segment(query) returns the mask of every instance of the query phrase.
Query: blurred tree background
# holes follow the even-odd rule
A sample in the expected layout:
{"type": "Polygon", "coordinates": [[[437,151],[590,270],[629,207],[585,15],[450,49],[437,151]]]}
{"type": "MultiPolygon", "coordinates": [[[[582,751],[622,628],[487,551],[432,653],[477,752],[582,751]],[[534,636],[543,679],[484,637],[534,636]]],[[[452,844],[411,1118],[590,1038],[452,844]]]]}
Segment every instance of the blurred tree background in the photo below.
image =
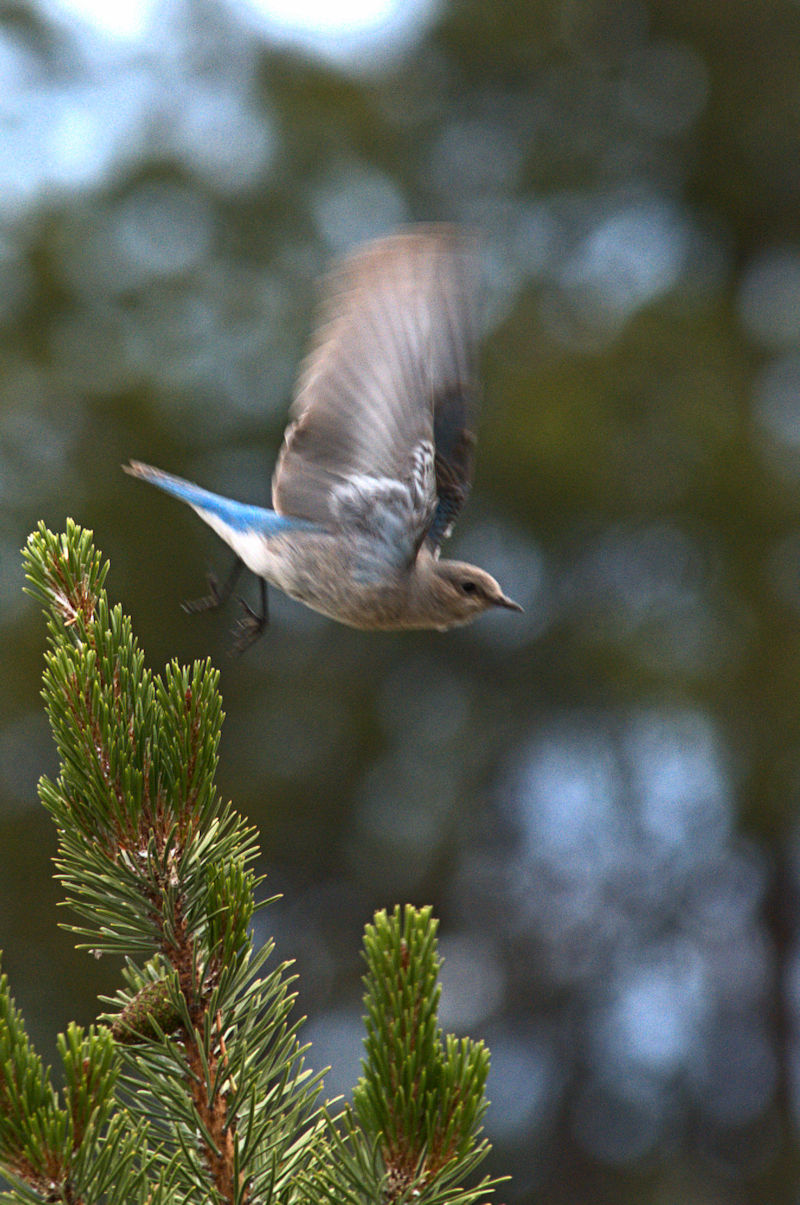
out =
{"type": "Polygon", "coordinates": [[[376,906],[431,902],[442,921],[443,1025],[489,1041],[493,1170],[513,1172],[508,1204],[732,1205],[799,1200],[800,1030],[800,4],[786,0],[468,0],[407,4],[369,38],[314,34],[296,43],[240,0],[161,0],[138,36],[112,37],[41,0],[0,0],[0,943],[14,992],[45,1055],[69,1019],[91,1020],[119,968],[77,956],[58,921],[50,864],[56,840],[36,798],[36,778],[56,765],[38,694],[44,627],[22,590],[19,548],[39,518],[60,529],[67,514],[89,527],[112,564],[110,591],[129,610],[152,665],[210,655],[221,668],[226,712],[220,789],[260,827],[268,889],[285,893],[259,920],[284,957],[296,956],[315,1067],[332,1063],[328,1094],[351,1088],[361,1052],[359,934],[376,906]],[[245,500],[265,503],[298,360],[309,332],[316,279],[338,252],[408,221],[467,221],[483,233],[487,281],[484,414],[476,489],[449,550],[486,567],[525,608],[449,634],[367,635],[340,628],[275,595],[268,634],[244,659],[230,657],[229,612],[189,619],[178,602],[203,592],[206,567],[228,568],[225,550],[188,510],[124,477],[118,465],[133,455],[245,500]]]}

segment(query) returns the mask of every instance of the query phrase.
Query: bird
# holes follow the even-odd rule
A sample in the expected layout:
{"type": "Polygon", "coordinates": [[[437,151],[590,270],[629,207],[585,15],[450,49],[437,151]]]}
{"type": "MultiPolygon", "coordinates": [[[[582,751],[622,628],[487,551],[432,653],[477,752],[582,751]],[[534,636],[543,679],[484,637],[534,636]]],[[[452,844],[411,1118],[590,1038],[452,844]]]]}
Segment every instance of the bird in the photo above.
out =
{"type": "Polygon", "coordinates": [[[231,595],[243,565],[260,579],[261,608],[256,612],[243,599],[237,641],[240,652],[256,639],[268,623],[268,584],[339,623],[364,630],[447,629],[468,623],[490,608],[522,611],[489,573],[474,565],[441,557],[441,547],[467,499],[473,479],[480,390],[477,371],[479,336],[479,252],[477,236],[461,226],[421,223],[375,240],[344,257],[323,282],[315,335],[299,373],[283,441],[272,479],[272,508],[238,502],[135,459],[122,468],[189,505],[233,550],[236,560],[224,586],[209,575],[209,594],[183,605],[191,613],[217,608],[231,595]]]}

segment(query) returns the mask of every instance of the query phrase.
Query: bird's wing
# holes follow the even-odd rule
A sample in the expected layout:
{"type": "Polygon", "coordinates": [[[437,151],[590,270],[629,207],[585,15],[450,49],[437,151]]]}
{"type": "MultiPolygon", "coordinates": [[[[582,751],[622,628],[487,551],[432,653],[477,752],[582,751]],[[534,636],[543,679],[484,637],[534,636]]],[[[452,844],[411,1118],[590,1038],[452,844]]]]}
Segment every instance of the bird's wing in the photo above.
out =
{"type": "Polygon", "coordinates": [[[413,557],[425,536],[437,547],[468,493],[472,472],[473,429],[477,403],[475,360],[477,337],[477,253],[473,237],[449,226],[429,226],[381,239],[344,261],[325,284],[318,331],[301,373],[284,441],[272,482],[273,504],[277,512],[333,526],[347,524],[377,528],[387,544],[397,539],[397,555],[413,557]]]}

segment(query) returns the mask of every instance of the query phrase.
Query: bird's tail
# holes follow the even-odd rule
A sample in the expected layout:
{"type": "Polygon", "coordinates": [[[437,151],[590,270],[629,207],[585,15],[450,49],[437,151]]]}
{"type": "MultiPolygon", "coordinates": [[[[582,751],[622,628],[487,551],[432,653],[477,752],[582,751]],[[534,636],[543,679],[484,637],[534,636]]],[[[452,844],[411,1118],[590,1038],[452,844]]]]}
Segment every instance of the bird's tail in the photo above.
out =
{"type": "Polygon", "coordinates": [[[125,472],[151,484],[191,506],[201,518],[222,534],[220,527],[226,528],[232,533],[243,533],[256,531],[266,535],[275,534],[290,527],[296,526],[297,522],[280,516],[273,510],[242,503],[214,493],[186,480],[144,463],[133,460],[122,466],[125,472]]]}

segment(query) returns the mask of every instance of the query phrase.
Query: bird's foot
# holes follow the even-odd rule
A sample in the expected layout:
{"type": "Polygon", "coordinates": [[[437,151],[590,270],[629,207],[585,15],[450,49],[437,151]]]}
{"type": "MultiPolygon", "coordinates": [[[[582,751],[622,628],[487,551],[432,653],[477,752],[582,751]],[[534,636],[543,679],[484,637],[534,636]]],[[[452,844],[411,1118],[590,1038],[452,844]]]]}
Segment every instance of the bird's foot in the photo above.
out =
{"type": "Polygon", "coordinates": [[[266,583],[261,580],[261,613],[254,611],[243,598],[238,599],[244,612],[233,629],[234,641],[234,652],[239,655],[243,653],[254,643],[258,640],[268,625],[269,621],[268,600],[266,583]]]}
{"type": "Polygon", "coordinates": [[[218,580],[213,573],[209,573],[207,579],[209,590],[208,594],[198,598],[184,601],[181,604],[183,611],[189,614],[197,614],[216,609],[220,607],[224,601],[218,580]]]}
{"type": "Polygon", "coordinates": [[[197,599],[184,601],[181,606],[185,612],[191,614],[197,614],[217,609],[225,603],[230,596],[242,569],[242,563],[237,558],[228,577],[222,586],[213,571],[208,573],[207,578],[209,593],[197,599]]]}

